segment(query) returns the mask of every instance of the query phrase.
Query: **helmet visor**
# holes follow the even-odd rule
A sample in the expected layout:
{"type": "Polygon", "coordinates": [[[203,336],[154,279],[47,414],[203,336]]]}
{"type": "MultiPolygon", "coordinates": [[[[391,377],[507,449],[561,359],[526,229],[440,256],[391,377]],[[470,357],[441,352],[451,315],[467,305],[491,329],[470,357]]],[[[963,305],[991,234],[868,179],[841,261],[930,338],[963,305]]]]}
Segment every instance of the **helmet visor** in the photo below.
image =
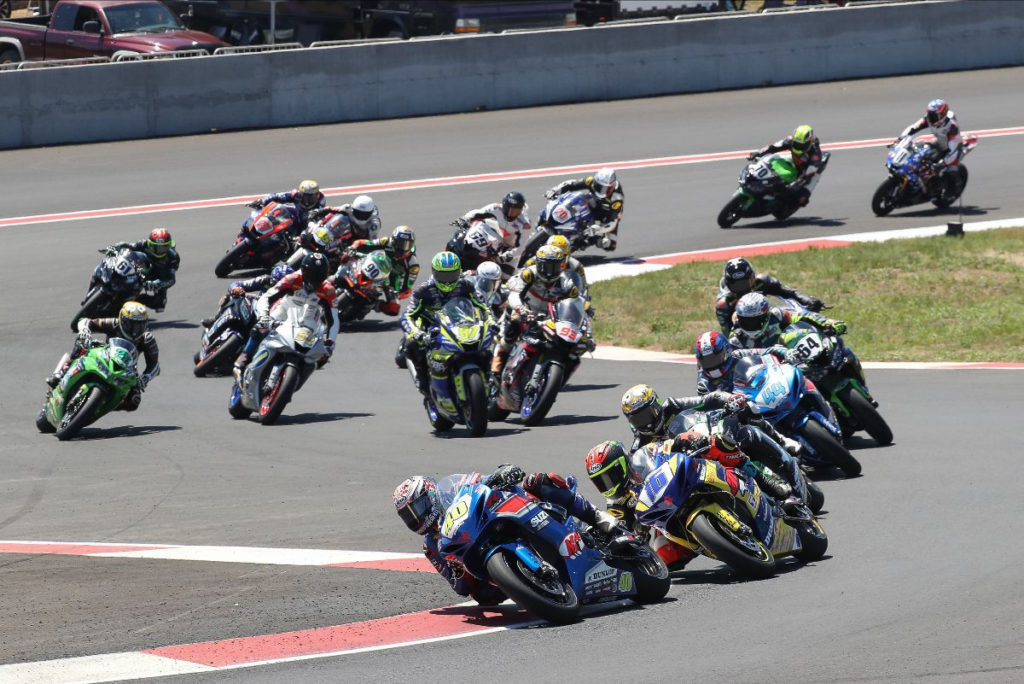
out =
{"type": "Polygon", "coordinates": [[[727,278],[726,285],[727,289],[733,293],[739,295],[745,294],[751,291],[752,284],[752,280],[749,276],[738,279],[727,278]]]}
{"type": "Polygon", "coordinates": [[[701,369],[705,371],[712,371],[720,368],[726,363],[730,354],[726,348],[721,351],[698,357],[698,363],[701,369]]]}
{"type": "Polygon", "coordinates": [[[626,465],[624,459],[620,457],[611,462],[603,469],[596,473],[588,475],[602,495],[610,498],[616,496],[620,491],[627,478],[626,465]]]}
{"type": "Polygon", "coordinates": [[[156,257],[162,257],[167,255],[171,249],[171,245],[170,241],[158,241],[148,240],[147,243],[149,253],[156,257]]]}
{"type": "Polygon", "coordinates": [[[496,292],[500,281],[482,277],[477,277],[476,290],[483,298],[488,298],[496,292]]]}
{"type": "Polygon", "coordinates": [[[303,209],[309,210],[315,207],[318,202],[318,193],[304,193],[300,195],[300,203],[303,209]]]}
{"type": "Polygon", "coordinates": [[[758,332],[763,329],[767,321],[769,314],[768,312],[751,317],[746,317],[738,316],[737,321],[740,327],[747,332],[758,332]]]}
{"type": "Polygon", "coordinates": [[[656,404],[649,404],[641,408],[628,416],[628,420],[633,427],[639,431],[648,434],[656,432],[660,426],[662,415],[661,407],[656,404]]]}
{"type": "Polygon", "coordinates": [[[352,214],[355,219],[361,222],[365,222],[369,220],[373,215],[373,210],[360,210],[355,208],[352,210],[352,214]]]}
{"type": "Polygon", "coordinates": [[[420,532],[431,513],[433,508],[429,496],[423,495],[412,501],[398,510],[398,515],[405,523],[409,529],[415,532],[420,532]]]}
{"type": "Polygon", "coordinates": [[[130,339],[134,340],[140,337],[147,329],[147,321],[127,318],[122,318],[120,321],[120,327],[123,333],[130,339]]]}
{"type": "Polygon", "coordinates": [[[941,112],[937,110],[929,110],[926,115],[927,120],[929,124],[937,124],[941,121],[943,117],[941,112]]]}
{"type": "Polygon", "coordinates": [[[554,280],[562,270],[562,259],[543,259],[537,261],[537,273],[542,279],[547,281],[554,280]]]}
{"type": "Polygon", "coordinates": [[[406,254],[411,250],[413,242],[411,238],[398,236],[400,237],[394,237],[392,243],[397,254],[406,254]]]}

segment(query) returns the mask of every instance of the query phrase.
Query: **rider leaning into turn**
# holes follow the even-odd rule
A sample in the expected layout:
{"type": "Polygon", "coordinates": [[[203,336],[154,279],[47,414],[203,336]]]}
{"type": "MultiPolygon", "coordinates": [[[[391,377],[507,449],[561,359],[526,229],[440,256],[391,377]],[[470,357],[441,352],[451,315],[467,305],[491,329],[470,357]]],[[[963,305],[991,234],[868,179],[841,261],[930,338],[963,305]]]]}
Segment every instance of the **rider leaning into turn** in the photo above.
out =
{"type": "Polygon", "coordinates": [[[462,218],[462,223],[456,222],[461,226],[467,226],[474,221],[490,218],[494,219],[499,227],[504,251],[513,250],[519,246],[522,233],[530,230],[529,208],[522,193],[514,190],[505,195],[500,203],[492,203],[466,213],[462,218]]]}
{"type": "MultiPolygon", "coordinates": [[[[224,307],[230,297],[239,297],[252,293],[262,294],[277,282],[295,271],[292,267],[285,264],[279,264],[273,268],[269,274],[234,281],[228,286],[227,291],[218,302],[218,313],[224,307]]],[[[201,322],[204,328],[209,328],[216,319],[216,316],[203,318],[201,322]]]]}
{"type": "MultiPolygon", "coordinates": [[[[910,125],[900,133],[898,140],[908,137],[927,129],[935,138],[931,144],[932,152],[929,156],[929,169],[933,175],[939,173],[947,167],[957,167],[962,156],[962,139],[955,113],[950,110],[947,102],[936,98],[927,105],[925,116],[910,125]]],[[[925,190],[926,179],[921,177],[921,191],[925,190]]],[[[938,192],[941,188],[935,187],[932,192],[938,192]]]]}
{"type": "Polygon", "coordinates": [[[741,297],[737,303],[734,315],[734,325],[729,338],[730,343],[737,348],[746,349],[763,348],[779,344],[782,332],[794,323],[805,322],[810,324],[820,331],[841,335],[846,332],[847,326],[844,321],[829,318],[815,312],[798,312],[771,306],[765,296],[757,292],[752,292],[741,297]]]}
{"type": "Polygon", "coordinates": [[[550,189],[544,194],[548,200],[568,192],[579,190],[590,190],[588,203],[597,221],[606,224],[615,224],[614,229],[605,235],[599,246],[608,251],[616,250],[617,241],[618,222],[622,214],[624,202],[624,192],[613,168],[601,168],[594,175],[583,178],[566,180],[550,189]]]}
{"type": "Polygon", "coordinates": [[[336,305],[337,294],[334,287],[328,280],[329,267],[327,257],[319,253],[310,253],[303,258],[300,270],[286,276],[261,295],[254,308],[257,320],[243,349],[234,363],[234,372],[236,379],[241,378],[259,344],[266,336],[275,323],[275,315],[279,310],[277,305],[285,296],[302,291],[317,296],[325,320],[328,332],[327,338],[324,342],[329,357],[333,351],[337,332],[333,312],[336,305]]]}
{"type": "MultiPolygon", "coordinates": [[[[505,595],[501,590],[468,574],[460,563],[444,558],[439,550],[440,525],[444,511],[443,494],[452,495],[455,491],[441,492],[437,481],[429,477],[415,476],[405,480],[394,490],[393,501],[398,515],[411,531],[423,536],[423,552],[438,573],[448,581],[454,591],[462,596],[470,596],[482,605],[494,605],[505,600],[505,595]]],[[[596,508],[582,496],[575,492],[575,477],[540,472],[527,475],[517,466],[505,464],[488,476],[477,473],[448,476],[441,481],[456,490],[463,485],[481,483],[495,490],[511,489],[521,483],[524,490],[536,498],[562,507],[570,514],[608,535],[618,529],[618,519],[596,508]]]]}
{"type": "MultiPolygon", "coordinates": [[[[268,194],[259,199],[250,202],[247,206],[257,209],[261,209],[270,202],[285,203],[293,204],[299,212],[299,220],[293,230],[295,234],[300,233],[306,226],[311,217],[310,213],[316,209],[325,207],[326,201],[325,195],[320,191],[319,184],[314,180],[303,180],[296,189],[290,191],[268,194]]],[[[243,227],[248,226],[249,220],[243,223],[243,227]]]]}
{"type": "MultiPolygon", "coordinates": [[[[584,266],[580,261],[571,255],[571,250],[568,240],[562,235],[551,235],[545,244],[560,249],[563,253],[563,270],[571,274],[575,273],[578,278],[577,286],[580,294],[585,300],[587,313],[593,317],[597,309],[592,305],[584,266]]],[[[528,267],[536,263],[536,256],[532,256],[524,263],[524,267],[528,267]]]]}
{"type": "Polygon", "coordinates": [[[359,195],[351,202],[338,207],[329,207],[322,204],[310,214],[309,218],[313,220],[321,220],[324,216],[337,214],[343,216],[343,222],[358,239],[376,239],[381,227],[381,221],[378,207],[369,195],[359,195]]]}
{"type": "MultiPolygon", "coordinates": [[[[420,270],[419,262],[416,258],[415,233],[408,225],[400,225],[395,228],[390,236],[367,240],[363,239],[356,240],[348,249],[353,254],[367,254],[379,250],[383,250],[391,262],[392,270],[389,280],[389,287],[385,288],[385,300],[380,307],[381,311],[389,315],[397,315],[399,311],[398,299],[409,297],[420,270]]],[[[335,274],[334,279],[343,271],[343,267],[335,274]]]]}
{"type": "Polygon", "coordinates": [[[122,337],[132,342],[145,359],[146,367],[139,377],[138,385],[125,398],[119,408],[130,411],[137,409],[141,401],[141,393],[152,379],[160,373],[159,358],[159,350],[154,336],[148,329],[148,313],[145,306],[138,302],[129,301],[122,306],[117,317],[104,318],[80,319],[77,324],[78,334],[70,352],[65,354],[58,363],[52,375],[47,378],[46,383],[52,388],[57,386],[73,361],[87,352],[92,338],[92,333],[103,333],[110,337],[122,337]]]}
{"type": "Polygon", "coordinates": [[[142,292],[135,299],[158,312],[164,311],[167,301],[167,290],[176,283],[176,272],[180,266],[180,257],[175,248],[175,242],[166,228],[157,228],[152,230],[148,238],[132,242],[124,241],[112,244],[108,249],[118,250],[126,247],[144,254],[147,258],[147,272],[142,292]]]}
{"type": "Polygon", "coordinates": [[[463,276],[459,257],[452,252],[444,251],[435,255],[431,262],[431,277],[414,289],[400,321],[406,336],[404,350],[407,359],[412,362],[416,372],[416,384],[419,391],[426,396],[429,380],[426,363],[426,350],[430,336],[429,329],[437,323],[437,313],[449,299],[460,297],[469,299],[471,303],[485,312],[484,317],[491,318],[489,307],[477,299],[473,282],[463,276]]]}
{"type": "Polygon", "coordinates": [[[716,315],[722,332],[728,335],[733,327],[733,313],[739,298],[750,292],[759,292],[766,295],[772,295],[795,300],[812,311],[820,311],[824,305],[820,299],[800,292],[765,273],[756,273],[747,259],[740,257],[731,259],[725,264],[723,276],[720,281],[716,305],[716,315]]]}
{"type": "Polygon", "coordinates": [[[798,173],[798,178],[788,187],[798,193],[797,198],[800,206],[806,206],[809,201],[810,196],[819,179],[822,168],[822,154],[819,142],[811,126],[807,125],[800,125],[794,130],[793,134],[749,154],[747,159],[752,161],[767,154],[788,150],[798,173]]]}

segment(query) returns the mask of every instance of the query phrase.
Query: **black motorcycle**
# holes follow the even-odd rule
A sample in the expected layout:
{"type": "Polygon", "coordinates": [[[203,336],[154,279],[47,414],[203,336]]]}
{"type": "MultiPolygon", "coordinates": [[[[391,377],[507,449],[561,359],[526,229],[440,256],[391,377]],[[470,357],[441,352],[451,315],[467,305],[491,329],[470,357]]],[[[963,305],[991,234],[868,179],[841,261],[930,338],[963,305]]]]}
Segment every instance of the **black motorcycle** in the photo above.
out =
{"type": "Polygon", "coordinates": [[[81,302],[81,307],[71,320],[70,327],[72,331],[76,331],[78,321],[83,318],[91,318],[115,316],[125,302],[133,300],[144,291],[146,277],[149,270],[149,261],[144,253],[135,251],[128,247],[117,249],[107,247],[98,251],[105,256],[94,270],[86,296],[81,302]]]}

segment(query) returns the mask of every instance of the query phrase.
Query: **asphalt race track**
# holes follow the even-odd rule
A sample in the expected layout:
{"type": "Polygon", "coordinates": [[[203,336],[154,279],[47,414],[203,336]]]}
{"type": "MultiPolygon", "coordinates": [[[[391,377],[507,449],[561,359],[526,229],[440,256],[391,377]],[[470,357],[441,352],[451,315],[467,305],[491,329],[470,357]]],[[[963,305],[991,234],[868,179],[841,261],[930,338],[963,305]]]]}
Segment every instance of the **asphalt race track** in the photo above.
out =
{"type": "MultiPolygon", "coordinates": [[[[340,337],[334,360],[299,392],[273,428],[228,417],[229,379],[191,376],[201,317],[211,314],[227,283],[211,273],[247,211],[239,206],[0,228],[2,378],[0,396],[0,539],[418,552],[419,543],[394,516],[390,492],[405,476],[492,469],[498,463],[581,474],[586,449],[603,439],[629,436],[617,404],[624,388],[649,380],[665,395],[693,392],[694,367],[587,360],[541,427],[497,423],[484,439],[433,436],[408,376],[391,362],[398,324],[377,318],[340,337]],[[118,239],[140,239],[156,224],[171,229],[183,261],[167,310],[155,317],[162,369],[136,413],[111,413],[69,444],[37,433],[32,421],[45,393],[43,380],[73,339],[68,326],[102,246],[118,239]]],[[[738,582],[718,564],[701,558],[676,576],[667,602],[598,614],[569,627],[535,627],[402,648],[170,679],[201,682],[471,681],[487,677],[569,682],[658,681],[1003,682],[1024,680],[1024,548],[1019,544],[1024,440],[1017,424],[1020,378],[1014,371],[873,371],[870,384],[897,439],[885,449],[865,437],[849,440],[865,471],[859,479],[825,481],[829,553],[806,568],[788,564],[770,581],[738,582]]],[[[893,137],[935,97],[948,98],[966,131],[1024,126],[1019,104],[1024,69],[1004,69],[452,116],[8,152],[0,155],[1,218],[258,194],[289,188],[309,176],[327,187],[754,149],[809,121],[825,143],[893,137]]],[[[455,604],[461,600],[434,574],[339,568],[0,554],[0,664],[22,663],[338,625],[455,604]]],[[[746,220],[724,232],[713,221],[733,190],[742,161],[732,160],[622,171],[627,200],[619,257],[943,223],[952,215],[920,206],[878,220],[869,212],[870,195],[884,177],[884,148],[837,150],[809,206],[788,222],[746,220]]],[[[525,192],[535,215],[542,195],[559,177],[376,193],[386,228],[405,222],[416,228],[422,263],[442,245],[450,219],[516,188],[525,192]]],[[[972,176],[964,200],[965,221],[1024,216],[1018,160],[1024,155],[1024,135],[985,138],[966,160],[972,176]]],[[[679,294],[707,299],[711,329],[714,282],[704,291],[679,294]]]]}

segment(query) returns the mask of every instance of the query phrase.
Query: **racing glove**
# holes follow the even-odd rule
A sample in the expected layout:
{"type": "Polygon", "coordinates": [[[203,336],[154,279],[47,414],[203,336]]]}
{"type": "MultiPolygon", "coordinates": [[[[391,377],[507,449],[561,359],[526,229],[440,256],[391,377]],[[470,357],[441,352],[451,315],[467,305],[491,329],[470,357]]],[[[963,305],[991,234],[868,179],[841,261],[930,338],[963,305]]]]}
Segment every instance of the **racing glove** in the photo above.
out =
{"type": "Polygon", "coordinates": [[[784,355],[784,362],[794,366],[799,365],[802,361],[799,352],[795,349],[787,349],[784,355]]]}
{"type": "Polygon", "coordinates": [[[526,473],[519,467],[512,464],[501,464],[484,482],[485,485],[494,489],[505,489],[516,485],[524,479],[526,473]]]}
{"type": "Polygon", "coordinates": [[[747,156],[747,160],[752,161],[758,158],[759,154],[758,151],[751,151],[747,156]]]}
{"type": "Polygon", "coordinates": [[[257,199],[249,202],[244,206],[255,209],[259,209],[263,208],[264,204],[261,199],[257,199]]]}
{"type": "Polygon", "coordinates": [[[616,531],[619,526],[619,521],[617,518],[605,511],[597,510],[595,512],[595,526],[602,532],[607,535],[609,535],[616,531]]]}
{"type": "Polygon", "coordinates": [[[271,328],[272,324],[272,319],[268,316],[262,316],[257,320],[256,326],[262,333],[266,333],[271,328]]]}
{"type": "Polygon", "coordinates": [[[843,335],[847,330],[847,325],[844,321],[840,320],[831,320],[827,326],[827,329],[837,335],[843,335]]]}

